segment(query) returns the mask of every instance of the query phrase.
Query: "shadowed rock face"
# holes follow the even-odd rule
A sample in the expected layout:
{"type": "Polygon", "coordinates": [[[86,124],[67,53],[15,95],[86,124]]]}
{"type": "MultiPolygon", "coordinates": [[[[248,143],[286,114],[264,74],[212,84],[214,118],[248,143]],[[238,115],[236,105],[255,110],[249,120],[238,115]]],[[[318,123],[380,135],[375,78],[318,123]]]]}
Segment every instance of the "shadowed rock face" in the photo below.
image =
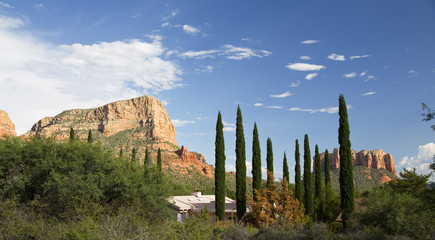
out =
{"type": "Polygon", "coordinates": [[[14,123],[11,121],[8,115],[5,111],[1,110],[0,111],[0,137],[5,136],[3,135],[12,136],[16,136],[15,127],[14,123]]]}
{"type": "Polygon", "coordinates": [[[130,154],[134,147],[136,150],[136,155],[139,163],[142,163],[147,148],[150,153],[150,157],[154,162],[157,157],[157,151],[160,147],[162,151],[162,160],[163,168],[167,169],[172,166],[176,166],[182,169],[187,169],[193,166],[199,170],[202,174],[209,177],[213,177],[210,166],[205,162],[205,158],[202,154],[189,152],[184,147],[180,149],[177,144],[175,130],[174,126],[169,117],[166,110],[160,101],[151,96],[143,96],[137,98],[110,103],[100,107],[89,109],[79,109],[67,110],[53,117],[46,117],[34,124],[31,130],[26,133],[24,137],[37,135],[41,136],[52,137],[60,141],[69,140],[70,128],[73,127],[77,139],[86,140],[88,135],[89,130],[91,129],[94,140],[101,142],[104,147],[118,153],[122,147],[124,154],[130,154]]]}
{"type": "MultiPolygon", "coordinates": [[[[379,150],[364,150],[357,152],[352,150],[352,159],[353,165],[362,166],[374,169],[378,169],[383,168],[389,171],[395,175],[397,175],[392,155],[388,154],[383,151],[378,149],[379,150]]],[[[330,152],[330,169],[336,169],[340,167],[340,162],[339,149],[335,148],[331,154],[330,152]]],[[[324,167],[324,157],[325,153],[320,154],[321,160],[322,170],[324,167]]]]}

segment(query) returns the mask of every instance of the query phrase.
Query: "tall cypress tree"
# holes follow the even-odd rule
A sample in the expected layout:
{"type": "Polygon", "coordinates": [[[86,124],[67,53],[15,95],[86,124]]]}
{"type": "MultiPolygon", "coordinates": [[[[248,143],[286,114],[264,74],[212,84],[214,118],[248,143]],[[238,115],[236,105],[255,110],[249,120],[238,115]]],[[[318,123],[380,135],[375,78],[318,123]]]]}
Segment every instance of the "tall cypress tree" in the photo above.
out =
{"type": "Polygon", "coordinates": [[[343,225],[345,229],[349,229],[349,220],[354,210],[354,194],[353,171],[351,152],[350,131],[349,127],[347,109],[345,100],[343,95],[340,93],[339,100],[339,122],[338,137],[338,141],[340,145],[339,151],[340,157],[340,173],[339,178],[340,184],[341,206],[343,225]]]}
{"type": "Polygon", "coordinates": [[[215,198],[216,220],[220,221],[224,220],[225,214],[225,155],[225,148],[223,131],[223,127],[222,118],[219,110],[218,117],[216,127],[215,153],[215,198]]]}
{"type": "Polygon", "coordinates": [[[243,123],[242,114],[239,105],[237,110],[236,127],[236,150],[235,148],[236,156],[236,200],[237,216],[240,221],[242,219],[246,211],[246,161],[245,140],[243,127],[243,123]]]}
{"type": "Polygon", "coordinates": [[[272,142],[270,138],[268,138],[267,141],[267,154],[266,158],[267,164],[267,169],[268,173],[267,180],[267,187],[269,188],[273,188],[274,180],[273,171],[274,173],[273,160],[273,155],[272,142]]]}
{"type": "Polygon", "coordinates": [[[296,161],[295,168],[295,198],[298,199],[302,204],[302,190],[301,175],[300,160],[300,156],[298,139],[296,139],[295,144],[295,163],[296,161]]]}
{"type": "Polygon", "coordinates": [[[136,162],[136,148],[133,148],[132,150],[131,163],[133,167],[136,162]]]}
{"type": "Polygon", "coordinates": [[[315,165],[314,169],[315,175],[315,201],[317,206],[316,211],[316,220],[318,220],[322,219],[323,215],[323,210],[324,206],[323,205],[324,200],[323,202],[322,186],[321,167],[319,149],[317,143],[315,146],[315,160],[314,165],[315,165]]]}
{"type": "Polygon", "coordinates": [[[88,135],[87,142],[89,143],[93,143],[92,132],[91,130],[88,131],[88,135]]]}
{"type": "Polygon", "coordinates": [[[122,158],[123,156],[123,150],[122,146],[119,153],[119,157],[122,158]]]}
{"type": "Polygon", "coordinates": [[[288,184],[289,182],[289,172],[288,165],[287,161],[286,152],[284,152],[283,167],[283,180],[287,181],[288,184]]]}
{"type": "Polygon", "coordinates": [[[71,126],[70,128],[70,133],[69,140],[71,141],[75,141],[75,135],[74,130],[71,126]]]}
{"type": "Polygon", "coordinates": [[[258,131],[256,123],[254,123],[253,137],[252,154],[252,167],[253,187],[253,194],[254,200],[256,200],[256,196],[254,190],[255,190],[259,191],[261,187],[261,152],[259,138],[258,131]]]}
{"type": "Polygon", "coordinates": [[[305,134],[304,143],[304,177],[303,175],[304,183],[304,200],[305,212],[312,217],[313,217],[314,211],[314,205],[313,192],[312,185],[311,164],[311,157],[309,143],[308,134],[305,134]]]}
{"type": "Polygon", "coordinates": [[[148,148],[146,148],[145,152],[144,165],[143,163],[144,167],[144,176],[147,177],[148,177],[149,171],[149,164],[150,160],[149,159],[149,155],[148,148]]]}
{"type": "Polygon", "coordinates": [[[162,173],[162,161],[161,154],[161,150],[159,147],[157,157],[157,171],[160,176],[162,173]]]}
{"type": "Polygon", "coordinates": [[[331,183],[330,170],[330,161],[329,152],[326,148],[325,153],[324,162],[325,182],[325,218],[329,218],[328,213],[328,206],[330,203],[332,199],[333,193],[334,195],[331,183]]]}

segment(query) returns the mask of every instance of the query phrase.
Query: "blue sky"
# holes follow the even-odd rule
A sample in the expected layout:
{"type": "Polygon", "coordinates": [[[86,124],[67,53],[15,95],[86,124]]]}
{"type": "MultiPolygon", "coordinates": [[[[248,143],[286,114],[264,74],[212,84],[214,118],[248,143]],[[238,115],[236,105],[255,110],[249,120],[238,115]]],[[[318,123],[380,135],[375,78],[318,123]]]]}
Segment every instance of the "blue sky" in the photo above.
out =
{"type": "Polygon", "coordinates": [[[397,170],[415,166],[421,173],[425,172],[435,153],[435,133],[428,127],[432,124],[421,121],[421,102],[435,108],[435,2],[427,0],[415,1],[394,0],[386,1],[101,1],[47,1],[0,0],[0,109],[7,111],[16,125],[18,134],[26,133],[36,121],[46,116],[53,116],[67,109],[96,107],[112,101],[127,99],[143,95],[152,95],[163,102],[176,127],[178,145],[205,154],[208,163],[214,164],[215,125],[218,111],[222,112],[225,128],[227,170],[233,170],[235,159],[235,124],[237,104],[242,108],[246,140],[247,162],[251,163],[252,133],[254,121],[258,126],[264,167],[267,137],[272,138],[276,176],[281,176],[283,152],[286,151],[290,167],[294,167],[294,141],[298,138],[302,147],[304,134],[309,134],[312,156],[317,143],[321,151],[338,147],[338,96],[343,93],[348,105],[352,150],[381,149],[393,155],[397,170]]]}

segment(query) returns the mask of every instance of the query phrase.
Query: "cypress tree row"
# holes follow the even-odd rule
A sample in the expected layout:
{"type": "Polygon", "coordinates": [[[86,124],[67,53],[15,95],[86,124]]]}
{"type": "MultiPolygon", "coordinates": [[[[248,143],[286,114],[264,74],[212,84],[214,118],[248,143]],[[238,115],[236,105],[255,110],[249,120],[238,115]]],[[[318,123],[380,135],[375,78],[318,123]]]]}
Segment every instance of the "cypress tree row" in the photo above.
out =
{"type": "Polygon", "coordinates": [[[259,191],[261,187],[261,152],[259,138],[258,131],[256,123],[254,123],[253,137],[252,154],[252,163],[253,191],[253,196],[255,201],[256,199],[256,195],[254,190],[255,190],[259,191]]]}
{"type": "Polygon", "coordinates": [[[323,204],[322,185],[321,169],[320,156],[318,146],[316,143],[315,148],[315,159],[314,163],[315,167],[314,166],[315,178],[315,201],[317,206],[316,211],[316,220],[318,220],[322,219],[323,215],[323,204]]]}
{"type": "Polygon", "coordinates": [[[75,141],[75,135],[74,130],[71,126],[70,128],[70,133],[69,140],[71,141],[75,141]]]}
{"type": "Polygon", "coordinates": [[[295,198],[298,199],[302,204],[302,190],[301,175],[300,160],[300,156],[298,139],[296,139],[295,144],[295,163],[296,161],[295,168],[295,198]]]}
{"type": "Polygon", "coordinates": [[[351,155],[350,128],[349,127],[347,109],[344,97],[341,93],[339,99],[339,122],[338,137],[338,141],[340,145],[339,151],[340,157],[340,173],[339,177],[340,185],[340,189],[341,205],[343,225],[344,229],[349,229],[349,220],[354,210],[354,192],[353,173],[353,169],[351,155]]]}
{"type": "Polygon", "coordinates": [[[267,173],[268,171],[267,180],[267,187],[269,188],[273,188],[274,179],[273,176],[274,167],[273,166],[273,155],[272,142],[270,138],[268,138],[267,141],[267,154],[266,158],[267,164],[267,173]]]}
{"type": "Polygon", "coordinates": [[[284,152],[283,167],[283,180],[287,181],[288,184],[289,182],[289,172],[288,165],[287,161],[286,152],[284,152]]]}
{"type": "Polygon", "coordinates": [[[314,206],[313,191],[312,186],[311,165],[311,157],[309,143],[308,134],[305,134],[304,143],[304,174],[303,178],[304,180],[304,200],[305,212],[312,217],[314,216],[314,206]]]}
{"type": "Polygon", "coordinates": [[[88,135],[87,142],[89,143],[93,143],[92,132],[93,131],[89,130],[88,135]]]}
{"type": "Polygon", "coordinates": [[[245,139],[244,135],[242,114],[239,105],[237,110],[236,127],[236,150],[235,148],[236,156],[236,200],[237,216],[240,221],[242,219],[246,211],[246,160],[245,143],[245,139]]]}
{"type": "Polygon", "coordinates": [[[225,214],[225,155],[225,148],[223,132],[223,127],[222,118],[219,110],[218,117],[216,127],[215,153],[215,198],[216,220],[220,221],[224,220],[225,214]]]}

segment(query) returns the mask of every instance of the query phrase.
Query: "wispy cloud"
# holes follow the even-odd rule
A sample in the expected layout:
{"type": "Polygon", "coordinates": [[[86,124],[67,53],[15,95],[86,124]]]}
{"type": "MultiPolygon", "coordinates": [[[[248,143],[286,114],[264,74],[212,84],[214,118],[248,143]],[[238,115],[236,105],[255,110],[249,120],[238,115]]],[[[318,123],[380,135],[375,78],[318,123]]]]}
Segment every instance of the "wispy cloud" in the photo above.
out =
{"type": "Polygon", "coordinates": [[[358,75],[362,76],[365,76],[367,74],[368,70],[366,70],[358,75]]]}
{"type": "Polygon", "coordinates": [[[39,4],[34,4],[34,8],[37,9],[41,9],[45,6],[41,3],[37,3],[39,4]]]}
{"type": "Polygon", "coordinates": [[[312,44],[317,43],[320,41],[316,40],[305,40],[300,43],[302,44],[312,44]]]}
{"type": "Polygon", "coordinates": [[[0,2],[0,5],[1,7],[10,8],[10,9],[14,7],[4,2],[0,2]]]}
{"type": "Polygon", "coordinates": [[[259,57],[261,58],[265,56],[270,56],[271,52],[264,50],[256,50],[248,48],[241,47],[237,47],[229,44],[223,46],[223,53],[221,54],[226,55],[227,59],[240,60],[255,57],[259,57]]]}
{"type": "MultiPolygon", "coordinates": [[[[435,143],[430,143],[423,145],[418,146],[416,155],[408,156],[403,157],[401,160],[399,164],[400,168],[405,168],[409,170],[413,168],[416,168],[418,174],[427,174],[431,172],[431,171],[429,167],[433,160],[433,156],[435,155],[435,143]]],[[[432,174],[431,180],[435,180],[435,178],[432,174]]]]}
{"type": "Polygon", "coordinates": [[[367,82],[371,80],[376,80],[376,77],[372,75],[368,75],[370,76],[366,76],[368,77],[363,81],[367,82]]]}
{"type": "Polygon", "coordinates": [[[353,78],[357,76],[357,73],[353,72],[350,73],[342,75],[344,76],[342,77],[349,78],[353,78]]]}
{"type": "Polygon", "coordinates": [[[299,79],[297,82],[294,82],[290,84],[290,88],[291,87],[295,88],[300,86],[301,83],[299,79]]]}
{"type": "Polygon", "coordinates": [[[224,125],[223,131],[230,132],[234,132],[236,129],[236,124],[234,123],[230,123],[223,121],[223,125],[224,125]]]}
{"type": "Polygon", "coordinates": [[[282,109],[282,106],[266,106],[266,108],[273,109],[282,109]]]}
{"type": "Polygon", "coordinates": [[[285,98],[293,95],[293,94],[289,92],[291,91],[286,91],[286,92],[281,94],[275,95],[270,95],[270,97],[275,98],[285,98]]]}
{"type": "MultiPolygon", "coordinates": [[[[170,25],[170,23],[169,22],[166,22],[162,23],[161,27],[164,28],[171,26],[170,25]]],[[[136,16],[136,15],[135,14],[135,16],[136,16]]],[[[133,17],[134,17],[134,16],[133,15],[133,17]]]]}
{"type": "Polygon", "coordinates": [[[172,120],[171,120],[175,127],[183,127],[187,125],[188,124],[192,124],[196,122],[194,121],[184,120],[174,119],[172,120]]]}
{"type": "Polygon", "coordinates": [[[18,28],[24,25],[24,21],[18,18],[14,18],[2,16],[0,16],[0,29],[13,29],[18,28]]]}
{"type": "Polygon", "coordinates": [[[311,57],[307,56],[300,56],[300,59],[303,60],[311,60],[311,57]]]}
{"type": "Polygon", "coordinates": [[[177,9],[173,11],[168,15],[169,16],[163,17],[163,21],[166,21],[171,18],[175,17],[178,13],[178,9],[177,9]]]}
{"type": "Polygon", "coordinates": [[[254,106],[259,107],[265,105],[262,103],[255,103],[254,106]]]}
{"type": "Polygon", "coordinates": [[[368,92],[361,95],[364,96],[373,95],[377,93],[372,91],[370,92],[368,92]]]}
{"type": "Polygon", "coordinates": [[[345,61],[345,56],[343,55],[341,55],[333,53],[329,55],[328,58],[329,59],[336,61],[345,61]]]}
{"type": "Polygon", "coordinates": [[[372,55],[362,55],[360,56],[350,56],[349,58],[350,60],[364,58],[370,57],[372,55]]]}
{"type": "Polygon", "coordinates": [[[204,50],[202,51],[189,51],[181,53],[178,56],[185,58],[192,58],[201,59],[208,58],[212,58],[216,55],[213,55],[219,52],[219,50],[204,50]]]}
{"type": "Polygon", "coordinates": [[[188,34],[194,35],[200,32],[201,31],[197,28],[193,26],[185,24],[182,28],[185,33],[188,34]]]}
{"type": "Polygon", "coordinates": [[[326,67],[322,65],[318,65],[305,63],[290,63],[292,64],[288,64],[286,67],[292,70],[301,71],[318,71],[322,69],[325,69],[326,67]]]}
{"type": "MultiPolygon", "coordinates": [[[[305,109],[297,107],[296,107],[289,108],[289,111],[293,111],[308,112],[312,114],[315,113],[319,112],[323,113],[327,113],[331,114],[334,113],[338,113],[339,107],[319,108],[321,109],[305,109]]],[[[347,105],[347,109],[350,109],[351,107],[351,105],[347,105]]]]}
{"type": "Polygon", "coordinates": [[[317,76],[319,74],[317,73],[309,73],[311,74],[307,74],[305,77],[306,80],[310,80],[317,76]]]}

